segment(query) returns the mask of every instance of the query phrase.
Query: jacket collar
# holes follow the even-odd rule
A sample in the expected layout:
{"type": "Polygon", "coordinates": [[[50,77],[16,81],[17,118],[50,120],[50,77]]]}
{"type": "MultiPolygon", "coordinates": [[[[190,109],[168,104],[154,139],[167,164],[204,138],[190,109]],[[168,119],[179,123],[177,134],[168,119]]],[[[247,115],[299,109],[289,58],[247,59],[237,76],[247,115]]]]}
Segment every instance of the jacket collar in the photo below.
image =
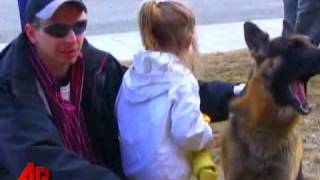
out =
{"type": "Polygon", "coordinates": [[[28,40],[25,33],[21,33],[18,37],[13,43],[12,50],[12,76],[11,85],[13,93],[16,97],[16,100],[21,104],[26,104],[30,107],[35,107],[42,110],[46,111],[45,106],[42,104],[44,103],[39,95],[39,91],[36,82],[36,78],[30,61],[30,57],[28,53],[28,40]]]}

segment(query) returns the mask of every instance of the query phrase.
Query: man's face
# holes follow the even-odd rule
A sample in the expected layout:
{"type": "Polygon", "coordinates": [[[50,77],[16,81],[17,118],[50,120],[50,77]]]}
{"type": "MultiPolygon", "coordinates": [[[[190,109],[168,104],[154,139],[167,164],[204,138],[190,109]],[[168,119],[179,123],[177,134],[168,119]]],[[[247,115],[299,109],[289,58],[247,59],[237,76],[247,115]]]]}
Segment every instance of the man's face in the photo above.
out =
{"type": "Polygon", "coordinates": [[[45,63],[50,66],[57,67],[74,64],[81,52],[82,45],[84,40],[84,32],[78,33],[73,30],[68,31],[64,36],[57,37],[49,33],[46,30],[47,27],[52,27],[54,24],[56,27],[53,28],[53,32],[56,29],[58,23],[60,25],[63,24],[68,26],[66,27],[74,27],[78,24],[87,20],[86,13],[76,6],[71,4],[65,4],[58,9],[53,16],[49,21],[39,21],[39,27],[35,30],[33,43],[34,43],[40,56],[45,63]]]}

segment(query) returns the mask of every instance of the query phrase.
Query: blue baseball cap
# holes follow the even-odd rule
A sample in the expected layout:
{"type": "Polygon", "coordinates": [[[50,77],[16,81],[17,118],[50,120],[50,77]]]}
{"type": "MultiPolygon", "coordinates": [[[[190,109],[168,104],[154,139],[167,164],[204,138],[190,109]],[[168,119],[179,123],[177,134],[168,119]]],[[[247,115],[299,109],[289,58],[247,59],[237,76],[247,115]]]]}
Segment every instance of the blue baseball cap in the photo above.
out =
{"type": "Polygon", "coordinates": [[[63,4],[68,3],[73,3],[83,10],[83,11],[87,12],[87,9],[85,5],[82,0],[29,0],[26,9],[26,20],[27,22],[31,22],[36,18],[47,20],[51,18],[60,6],[61,7],[63,4]]]}

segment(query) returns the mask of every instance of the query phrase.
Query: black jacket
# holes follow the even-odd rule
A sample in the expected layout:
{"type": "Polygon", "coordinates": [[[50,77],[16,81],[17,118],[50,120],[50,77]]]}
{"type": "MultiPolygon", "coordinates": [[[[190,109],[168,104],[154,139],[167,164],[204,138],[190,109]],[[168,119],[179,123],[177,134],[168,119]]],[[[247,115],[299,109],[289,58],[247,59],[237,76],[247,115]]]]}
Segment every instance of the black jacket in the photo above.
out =
{"type": "MultiPolygon", "coordinates": [[[[82,179],[106,179],[111,180],[120,178],[125,179],[122,168],[118,137],[118,131],[117,122],[113,112],[116,96],[125,70],[114,57],[107,53],[96,49],[85,41],[83,51],[86,64],[82,104],[88,130],[95,151],[97,155],[98,163],[94,165],[76,155],[64,148],[58,131],[46,109],[44,103],[39,94],[34,73],[30,62],[27,55],[27,43],[26,36],[22,33],[18,38],[7,46],[0,54],[0,178],[15,179],[20,175],[28,162],[33,162],[37,165],[46,167],[52,172],[52,179],[73,179],[77,180],[82,179]]],[[[228,112],[228,103],[233,94],[233,84],[220,82],[211,83],[201,82],[200,87],[201,107],[204,112],[210,115],[216,114],[215,120],[226,119],[228,112]]]]}

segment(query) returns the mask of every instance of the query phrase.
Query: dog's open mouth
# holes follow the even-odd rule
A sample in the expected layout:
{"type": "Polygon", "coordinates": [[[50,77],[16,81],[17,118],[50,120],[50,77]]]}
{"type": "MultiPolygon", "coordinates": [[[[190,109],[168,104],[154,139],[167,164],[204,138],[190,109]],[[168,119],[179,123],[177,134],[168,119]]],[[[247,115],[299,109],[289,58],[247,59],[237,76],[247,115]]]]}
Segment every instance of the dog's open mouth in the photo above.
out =
{"type": "Polygon", "coordinates": [[[311,112],[311,108],[308,102],[307,97],[307,81],[295,81],[289,84],[289,86],[290,92],[292,96],[296,102],[295,102],[293,107],[299,112],[305,115],[310,113],[311,112]]]}

